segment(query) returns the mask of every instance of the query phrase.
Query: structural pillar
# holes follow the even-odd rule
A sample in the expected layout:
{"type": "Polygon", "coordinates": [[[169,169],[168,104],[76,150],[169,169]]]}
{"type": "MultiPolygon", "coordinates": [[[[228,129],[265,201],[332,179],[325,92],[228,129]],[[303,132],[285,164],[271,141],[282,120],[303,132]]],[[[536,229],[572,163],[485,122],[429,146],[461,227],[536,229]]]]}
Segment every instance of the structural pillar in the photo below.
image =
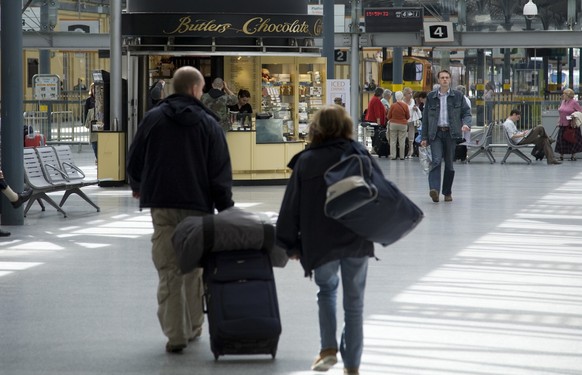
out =
{"type": "Polygon", "coordinates": [[[121,40],[121,0],[112,0],[110,3],[110,46],[111,51],[110,56],[110,131],[118,131],[122,130],[122,125],[125,121],[122,118],[122,105],[127,105],[127,103],[122,103],[122,69],[121,40]]]}
{"type": "MultiPolygon", "coordinates": [[[[0,21],[2,26],[1,41],[1,54],[2,58],[1,71],[1,98],[2,102],[1,111],[2,124],[1,133],[1,154],[2,168],[6,181],[13,190],[18,192],[23,190],[24,175],[23,158],[23,85],[22,81],[23,73],[23,56],[21,1],[3,1],[0,21]]],[[[1,198],[1,222],[5,225],[24,225],[23,208],[14,209],[6,198],[1,198]]]]}
{"type": "Polygon", "coordinates": [[[324,9],[323,24],[323,56],[327,58],[327,79],[335,79],[335,68],[334,35],[334,0],[323,0],[324,9]]]}

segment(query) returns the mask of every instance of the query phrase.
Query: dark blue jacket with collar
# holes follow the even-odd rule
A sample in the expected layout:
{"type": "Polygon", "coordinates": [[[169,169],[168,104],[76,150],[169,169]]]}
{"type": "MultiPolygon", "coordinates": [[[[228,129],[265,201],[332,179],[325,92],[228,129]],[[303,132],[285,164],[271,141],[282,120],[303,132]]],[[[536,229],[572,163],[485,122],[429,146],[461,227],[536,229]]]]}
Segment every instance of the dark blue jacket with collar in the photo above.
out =
{"type": "MultiPolygon", "coordinates": [[[[343,138],[329,140],[319,145],[311,147],[297,154],[288,165],[293,171],[286,189],[277,223],[277,244],[287,250],[289,256],[300,254],[301,263],[307,277],[316,268],[330,261],[348,257],[369,257],[374,256],[374,244],[350,231],[338,221],[324,216],[324,204],[326,199],[327,187],[323,175],[328,168],[339,161],[344,152],[349,148],[352,141],[343,138]]],[[[358,143],[353,143],[357,147],[364,147],[358,143]]]]}
{"type": "Polygon", "coordinates": [[[215,208],[221,211],[234,205],[232,198],[232,174],[230,156],[224,132],[217,122],[217,117],[197,99],[191,96],[175,94],[165,99],[146,114],[139,126],[128,154],[127,170],[132,190],[140,193],[140,207],[190,209],[204,212],[213,213],[215,208]]]}
{"type": "MultiPolygon", "coordinates": [[[[462,130],[463,123],[471,128],[472,120],[471,109],[465,100],[463,94],[459,91],[450,89],[447,98],[448,123],[450,128],[451,136],[454,139],[463,137],[462,130]]],[[[422,140],[427,140],[429,143],[436,138],[440,113],[440,99],[438,94],[438,90],[428,92],[426,101],[424,105],[422,121],[422,140]]]]}

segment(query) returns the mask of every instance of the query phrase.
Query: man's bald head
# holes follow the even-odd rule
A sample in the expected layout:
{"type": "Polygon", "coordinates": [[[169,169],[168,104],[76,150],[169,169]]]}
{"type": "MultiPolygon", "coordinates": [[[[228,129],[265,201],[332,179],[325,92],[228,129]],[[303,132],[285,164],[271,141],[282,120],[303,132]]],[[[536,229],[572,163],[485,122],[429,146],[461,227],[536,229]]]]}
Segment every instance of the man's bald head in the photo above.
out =
{"type": "Polygon", "coordinates": [[[173,86],[175,94],[181,94],[194,96],[199,99],[200,99],[204,85],[204,78],[198,69],[190,66],[184,66],[175,71],[173,78],[173,86]]]}

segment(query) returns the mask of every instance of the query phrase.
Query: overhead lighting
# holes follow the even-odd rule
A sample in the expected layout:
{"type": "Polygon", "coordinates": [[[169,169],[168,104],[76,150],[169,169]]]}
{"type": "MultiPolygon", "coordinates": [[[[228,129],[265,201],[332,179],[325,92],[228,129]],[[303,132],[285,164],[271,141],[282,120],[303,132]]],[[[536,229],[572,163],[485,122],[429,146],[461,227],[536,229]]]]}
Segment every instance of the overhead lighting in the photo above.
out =
{"type": "Polygon", "coordinates": [[[523,11],[523,15],[529,20],[533,20],[538,14],[538,9],[535,3],[533,3],[533,0],[529,0],[524,6],[523,11]]]}

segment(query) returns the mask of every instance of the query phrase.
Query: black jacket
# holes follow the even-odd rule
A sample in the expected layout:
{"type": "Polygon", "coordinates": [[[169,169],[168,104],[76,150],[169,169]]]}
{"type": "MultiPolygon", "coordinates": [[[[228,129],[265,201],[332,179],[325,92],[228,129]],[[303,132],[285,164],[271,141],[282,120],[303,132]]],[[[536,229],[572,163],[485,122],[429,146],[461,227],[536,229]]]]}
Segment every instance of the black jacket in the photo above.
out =
{"type": "Polygon", "coordinates": [[[201,102],[192,96],[174,94],[168,97],[146,114],[139,126],[128,155],[127,170],[132,190],[140,192],[140,207],[173,208],[197,210],[212,213],[215,208],[221,211],[234,205],[232,198],[232,173],[229,152],[224,133],[218,123],[215,115],[203,106],[201,102]]]}
{"type": "MultiPolygon", "coordinates": [[[[288,165],[293,171],[284,196],[277,223],[277,244],[287,250],[289,256],[300,253],[302,265],[307,276],[316,268],[330,261],[348,257],[355,257],[374,256],[374,244],[353,233],[336,220],[324,216],[324,205],[326,198],[327,186],[324,180],[323,175],[328,168],[339,161],[342,155],[350,145],[350,141],[345,139],[333,139],[303,151],[295,156],[288,165]]],[[[355,147],[364,147],[356,143],[355,147]]]]}

